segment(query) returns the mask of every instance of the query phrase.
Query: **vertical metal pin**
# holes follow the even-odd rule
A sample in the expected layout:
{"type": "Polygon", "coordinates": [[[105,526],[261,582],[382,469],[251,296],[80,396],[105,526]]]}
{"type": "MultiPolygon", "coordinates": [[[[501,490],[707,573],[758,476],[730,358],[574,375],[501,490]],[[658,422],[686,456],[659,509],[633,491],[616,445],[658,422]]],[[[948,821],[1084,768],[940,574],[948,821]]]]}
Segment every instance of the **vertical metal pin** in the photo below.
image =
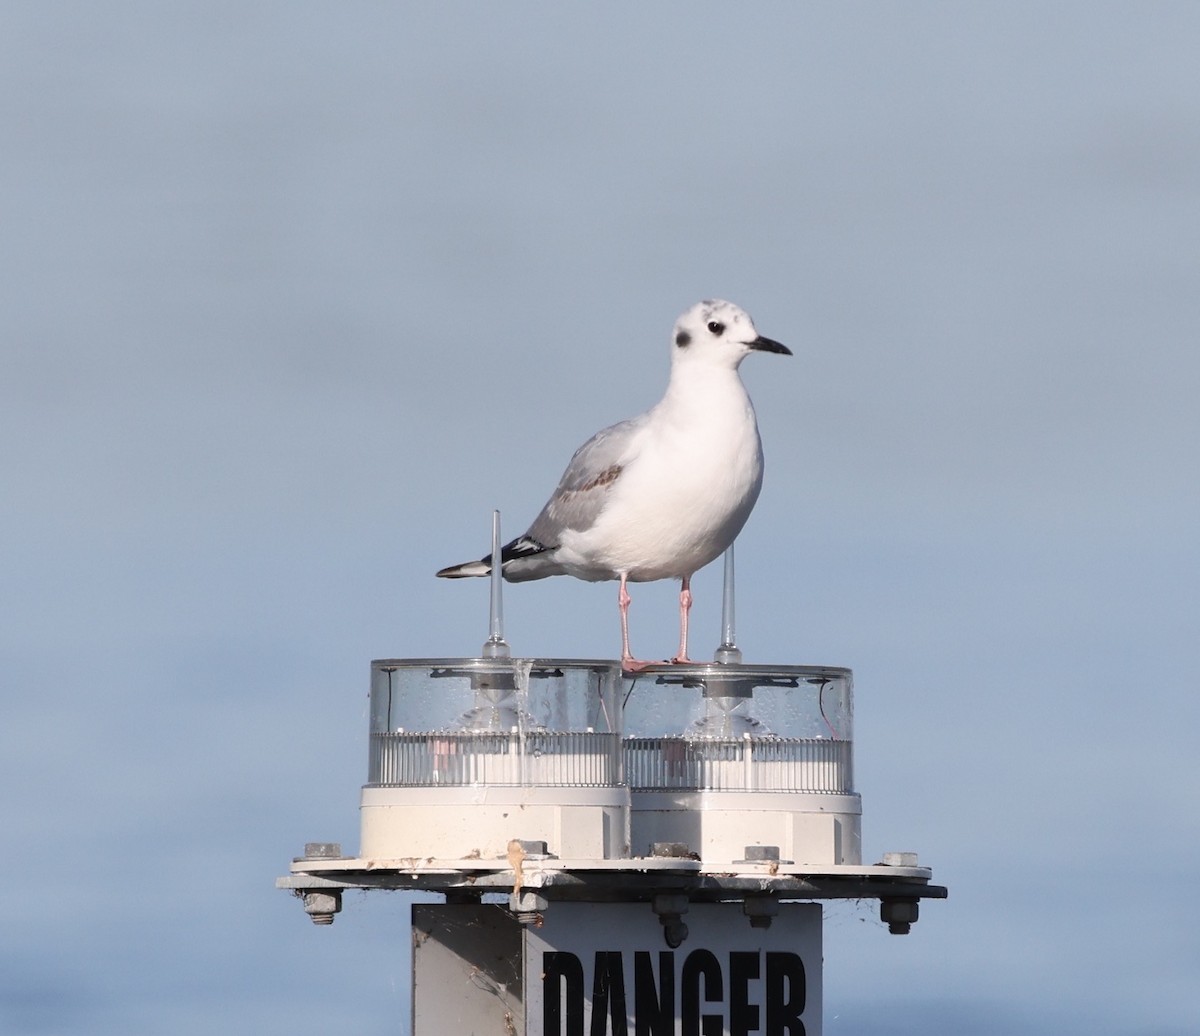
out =
{"type": "Polygon", "coordinates": [[[502,576],[500,510],[494,510],[492,524],[492,542],[490,588],[489,635],[483,646],[482,655],[489,658],[507,658],[511,653],[503,635],[502,576]]]}
{"type": "Polygon", "coordinates": [[[727,548],[724,557],[724,572],[722,602],[722,642],[714,654],[714,661],[719,663],[736,664],[742,662],[742,653],[736,645],[734,588],[735,576],[734,543],[727,548]]]}

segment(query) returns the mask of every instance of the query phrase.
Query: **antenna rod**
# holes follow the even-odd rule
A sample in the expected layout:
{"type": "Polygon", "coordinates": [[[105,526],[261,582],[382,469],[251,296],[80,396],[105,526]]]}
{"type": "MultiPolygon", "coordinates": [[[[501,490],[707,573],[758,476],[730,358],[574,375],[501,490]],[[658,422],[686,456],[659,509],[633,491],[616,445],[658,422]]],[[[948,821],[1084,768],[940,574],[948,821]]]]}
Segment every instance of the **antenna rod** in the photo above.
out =
{"type": "Polygon", "coordinates": [[[483,646],[483,658],[509,657],[509,647],[503,636],[502,576],[500,510],[493,510],[492,523],[492,540],[490,590],[489,635],[483,646]]]}
{"type": "Polygon", "coordinates": [[[722,603],[722,643],[714,654],[714,660],[719,663],[736,664],[742,662],[742,653],[736,645],[735,628],[735,611],[734,590],[735,576],[734,543],[727,548],[724,557],[724,573],[722,603]]]}

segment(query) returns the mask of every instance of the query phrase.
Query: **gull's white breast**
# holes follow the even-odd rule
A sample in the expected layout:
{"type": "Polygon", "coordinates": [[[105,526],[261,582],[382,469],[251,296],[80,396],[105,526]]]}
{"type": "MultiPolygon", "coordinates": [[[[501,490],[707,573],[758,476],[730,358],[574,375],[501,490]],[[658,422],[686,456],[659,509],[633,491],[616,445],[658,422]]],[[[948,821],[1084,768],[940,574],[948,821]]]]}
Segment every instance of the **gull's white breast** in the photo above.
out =
{"type": "Polygon", "coordinates": [[[762,486],[763,457],[753,408],[736,372],[683,394],[669,395],[650,413],[635,454],[622,471],[608,503],[590,529],[564,531],[556,559],[572,574],[585,579],[606,579],[625,573],[632,582],[686,577],[716,558],[733,542],[751,512],[762,486]]]}

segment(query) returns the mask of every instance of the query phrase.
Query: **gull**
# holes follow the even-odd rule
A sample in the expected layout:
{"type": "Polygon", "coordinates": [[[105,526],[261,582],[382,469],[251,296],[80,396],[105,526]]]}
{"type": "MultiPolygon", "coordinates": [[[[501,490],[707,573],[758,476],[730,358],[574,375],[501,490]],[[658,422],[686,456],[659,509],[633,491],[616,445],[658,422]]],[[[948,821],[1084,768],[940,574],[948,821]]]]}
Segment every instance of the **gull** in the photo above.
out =
{"type": "MultiPolygon", "coordinates": [[[[565,574],[589,581],[618,580],[623,669],[634,672],[656,663],[635,660],[629,647],[627,583],[671,579],[680,580],[680,642],[673,663],[687,663],[688,617],[692,602],[690,582],[694,573],[721,555],[740,533],[761,491],[764,458],[753,406],[737,370],[752,351],[792,355],[787,347],[758,333],[747,312],[727,301],[708,300],[695,304],[677,320],[672,333],[670,378],[663,399],[646,413],[599,431],[576,451],[552,495],[527,531],[500,550],[503,578],[518,582],[565,574]]],[[[492,554],[482,559],[444,568],[436,576],[447,578],[480,577],[491,574],[492,554]]]]}

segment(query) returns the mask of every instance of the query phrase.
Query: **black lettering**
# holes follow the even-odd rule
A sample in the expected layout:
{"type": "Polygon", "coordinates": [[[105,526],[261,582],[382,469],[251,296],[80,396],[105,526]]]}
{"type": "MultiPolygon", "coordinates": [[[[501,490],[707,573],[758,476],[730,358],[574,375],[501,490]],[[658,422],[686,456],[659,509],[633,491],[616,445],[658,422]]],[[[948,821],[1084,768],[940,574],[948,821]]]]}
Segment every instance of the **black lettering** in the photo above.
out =
{"type": "Polygon", "coordinates": [[[651,955],[648,951],[636,951],[634,955],[634,1002],[635,1036],[674,1036],[674,953],[669,951],[659,951],[658,980],[656,985],[651,955]]]}
{"type": "Polygon", "coordinates": [[[626,1000],[621,952],[612,951],[597,951],[595,961],[590,1036],[606,1036],[611,1031],[612,1036],[628,1036],[626,1000]],[[611,1019],[611,1029],[606,1024],[611,1019]]]}
{"type": "Polygon", "coordinates": [[[700,981],[703,976],[706,1002],[720,1002],[723,998],[722,974],[719,962],[713,953],[707,950],[699,949],[691,952],[684,961],[681,973],[681,1036],[723,1036],[723,1017],[719,1014],[701,1014],[700,981]]]}
{"type": "Polygon", "coordinates": [[[806,1004],[806,984],[805,971],[802,959],[794,953],[781,951],[766,953],[765,982],[765,1033],[770,1036],[805,1036],[806,1030],[801,1018],[806,1004]]]}
{"type": "Polygon", "coordinates": [[[543,954],[542,978],[543,986],[543,1036],[584,1036],[584,973],[581,961],[572,953],[561,951],[548,951],[543,954]],[[560,987],[565,980],[566,1028],[563,1028],[563,999],[560,987]]]}
{"type": "Polygon", "coordinates": [[[759,1031],[760,1019],[759,1007],[749,1001],[749,982],[760,978],[760,955],[758,951],[736,951],[729,954],[729,1036],[744,1036],[759,1031]]]}

